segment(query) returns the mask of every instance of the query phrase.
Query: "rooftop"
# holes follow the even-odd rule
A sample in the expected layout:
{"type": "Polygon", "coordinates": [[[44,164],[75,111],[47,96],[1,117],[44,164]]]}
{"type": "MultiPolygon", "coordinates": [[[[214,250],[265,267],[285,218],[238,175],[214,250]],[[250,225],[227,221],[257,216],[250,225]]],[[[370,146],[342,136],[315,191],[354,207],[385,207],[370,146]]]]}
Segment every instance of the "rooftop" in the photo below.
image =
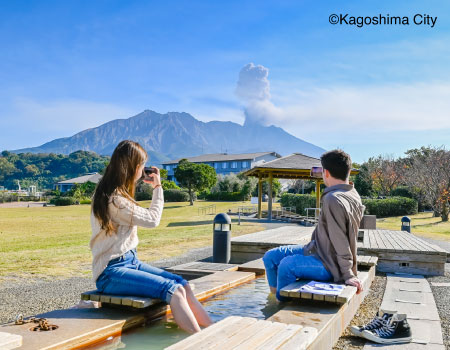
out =
{"type": "Polygon", "coordinates": [[[210,154],[206,154],[198,156],[181,158],[174,160],[163,162],[161,163],[165,165],[168,164],[176,164],[182,159],[186,159],[190,162],[212,162],[242,160],[252,160],[259,157],[266,155],[272,155],[276,157],[280,157],[282,156],[275,152],[258,152],[256,153],[232,154],[222,153],[210,154]]]}
{"type": "Polygon", "coordinates": [[[97,183],[98,183],[102,176],[103,175],[101,175],[97,173],[91,173],[82,176],[66,180],[58,182],[57,184],[80,184],[88,182],[97,183]]]}

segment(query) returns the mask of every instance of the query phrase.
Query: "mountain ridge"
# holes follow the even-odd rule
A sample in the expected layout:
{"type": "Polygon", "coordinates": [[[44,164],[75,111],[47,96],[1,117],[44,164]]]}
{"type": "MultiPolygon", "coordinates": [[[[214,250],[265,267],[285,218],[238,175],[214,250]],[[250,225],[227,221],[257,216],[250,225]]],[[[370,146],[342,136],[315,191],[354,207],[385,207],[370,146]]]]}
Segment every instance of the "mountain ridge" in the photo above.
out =
{"type": "Polygon", "coordinates": [[[149,110],[144,111],[127,119],[114,119],[96,127],[83,130],[71,136],[55,139],[36,147],[25,148],[10,151],[16,153],[52,153],[69,154],[79,150],[92,151],[102,155],[111,155],[115,147],[121,140],[130,139],[140,143],[147,150],[154,164],[159,164],[164,161],[210,153],[250,153],[265,150],[274,151],[282,155],[297,153],[318,157],[326,150],[293,136],[278,126],[263,126],[258,124],[242,125],[228,121],[216,121],[202,122],[185,112],[169,112],[162,114],[149,110]]]}

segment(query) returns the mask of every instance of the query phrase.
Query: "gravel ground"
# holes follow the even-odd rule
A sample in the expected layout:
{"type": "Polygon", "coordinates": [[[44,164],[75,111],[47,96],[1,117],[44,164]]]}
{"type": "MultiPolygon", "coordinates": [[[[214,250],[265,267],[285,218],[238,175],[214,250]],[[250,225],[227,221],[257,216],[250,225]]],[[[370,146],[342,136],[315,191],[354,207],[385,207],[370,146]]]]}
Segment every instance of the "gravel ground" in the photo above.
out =
{"type": "MultiPolygon", "coordinates": [[[[0,324],[11,322],[20,314],[27,317],[57,309],[61,309],[70,307],[78,303],[81,293],[90,290],[96,289],[95,285],[90,278],[85,278],[78,277],[66,279],[49,281],[41,279],[9,278],[3,280],[0,285],[0,324]]],[[[198,260],[207,260],[212,254],[212,247],[207,247],[191,250],[185,255],[153,262],[152,265],[164,268],[198,260]]]]}
{"type": "MultiPolygon", "coordinates": [[[[365,298],[351,322],[349,326],[355,325],[359,326],[367,323],[372,320],[376,313],[377,313],[382,301],[386,284],[386,279],[385,274],[377,273],[373,282],[372,283],[370,293],[365,298]]],[[[354,336],[350,332],[348,327],[333,348],[333,350],[362,350],[366,342],[365,339],[354,336]]]]}
{"type": "Polygon", "coordinates": [[[441,325],[444,343],[447,350],[450,350],[450,287],[441,287],[433,286],[432,282],[446,283],[450,283],[450,264],[447,262],[445,276],[429,277],[427,279],[431,286],[431,287],[441,321],[441,325]]]}

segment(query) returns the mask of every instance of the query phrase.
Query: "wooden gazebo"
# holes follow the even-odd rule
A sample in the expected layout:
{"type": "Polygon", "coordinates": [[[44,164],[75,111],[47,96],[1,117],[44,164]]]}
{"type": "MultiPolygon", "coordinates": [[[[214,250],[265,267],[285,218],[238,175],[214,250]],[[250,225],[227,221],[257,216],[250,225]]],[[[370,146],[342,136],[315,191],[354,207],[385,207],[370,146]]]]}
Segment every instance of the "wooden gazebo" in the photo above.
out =
{"type": "MultiPolygon", "coordinates": [[[[324,181],[321,179],[311,177],[311,167],[322,167],[320,159],[312,157],[299,153],[294,153],[294,154],[277,159],[257,166],[245,172],[244,175],[249,176],[258,177],[258,218],[261,218],[262,188],[262,182],[268,178],[269,182],[268,220],[272,220],[272,187],[274,178],[291,179],[302,179],[315,181],[316,185],[316,208],[320,208],[320,185],[324,181]]],[[[351,174],[358,174],[357,170],[352,169],[351,174]]]]}

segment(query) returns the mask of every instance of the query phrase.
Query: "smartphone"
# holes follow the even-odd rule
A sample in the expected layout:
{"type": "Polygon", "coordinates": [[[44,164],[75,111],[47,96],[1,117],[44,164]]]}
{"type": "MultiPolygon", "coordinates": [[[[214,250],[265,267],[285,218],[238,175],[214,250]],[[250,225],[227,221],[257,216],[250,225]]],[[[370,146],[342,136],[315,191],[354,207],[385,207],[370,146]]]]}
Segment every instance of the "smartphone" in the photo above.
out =
{"type": "Polygon", "coordinates": [[[148,175],[152,174],[156,174],[157,172],[157,170],[155,168],[151,167],[144,167],[143,171],[143,175],[142,179],[148,181],[153,181],[153,179],[148,175]]]}
{"type": "Polygon", "coordinates": [[[313,178],[322,178],[323,168],[321,167],[312,167],[311,170],[310,176],[313,178]]]}

